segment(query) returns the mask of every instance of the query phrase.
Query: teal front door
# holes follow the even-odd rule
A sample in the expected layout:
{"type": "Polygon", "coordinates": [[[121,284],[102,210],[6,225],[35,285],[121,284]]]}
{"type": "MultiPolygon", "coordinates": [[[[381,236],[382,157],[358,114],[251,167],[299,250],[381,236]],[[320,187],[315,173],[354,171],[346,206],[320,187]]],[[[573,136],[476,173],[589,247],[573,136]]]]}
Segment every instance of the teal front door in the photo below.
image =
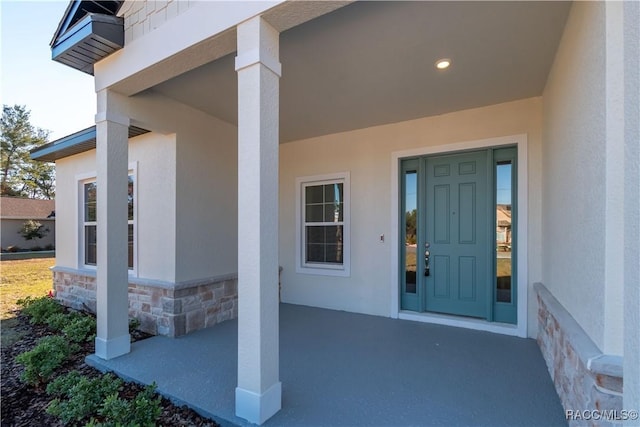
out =
{"type": "Polygon", "coordinates": [[[516,237],[514,231],[517,208],[511,202],[515,200],[516,166],[516,148],[508,147],[406,159],[401,162],[401,234],[403,242],[400,249],[401,309],[420,312],[430,312],[478,318],[507,323],[516,323],[516,297],[515,278],[511,257],[516,237]]]}
{"type": "Polygon", "coordinates": [[[426,311],[485,318],[488,310],[487,298],[489,287],[489,269],[488,214],[489,194],[487,190],[487,151],[426,158],[426,231],[423,248],[430,253],[425,259],[426,311]]]}

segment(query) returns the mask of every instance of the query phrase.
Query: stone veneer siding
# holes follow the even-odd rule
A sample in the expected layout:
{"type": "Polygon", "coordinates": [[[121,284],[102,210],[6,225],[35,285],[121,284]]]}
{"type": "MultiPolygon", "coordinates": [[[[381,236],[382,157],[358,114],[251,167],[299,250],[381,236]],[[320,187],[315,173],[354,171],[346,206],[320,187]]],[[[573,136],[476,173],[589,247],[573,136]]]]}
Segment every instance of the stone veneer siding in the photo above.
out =
{"type": "MultiPolygon", "coordinates": [[[[538,334],[537,341],[563,406],[565,410],[582,411],[587,410],[610,411],[621,411],[623,379],[622,374],[622,357],[603,354],[574,319],[542,284],[536,283],[534,287],[536,291],[538,304],[538,334]]],[[[569,420],[572,426],[608,426],[621,425],[606,420],[569,420]]]]}
{"type": "MultiPolygon", "coordinates": [[[[140,329],[148,333],[173,337],[180,336],[237,317],[238,310],[237,301],[237,277],[233,275],[175,284],[131,278],[129,285],[129,317],[139,319],[140,329]]],[[[76,309],[96,312],[96,279],[95,272],[54,267],[53,272],[56,298],[65,305],[76,309]]]]}

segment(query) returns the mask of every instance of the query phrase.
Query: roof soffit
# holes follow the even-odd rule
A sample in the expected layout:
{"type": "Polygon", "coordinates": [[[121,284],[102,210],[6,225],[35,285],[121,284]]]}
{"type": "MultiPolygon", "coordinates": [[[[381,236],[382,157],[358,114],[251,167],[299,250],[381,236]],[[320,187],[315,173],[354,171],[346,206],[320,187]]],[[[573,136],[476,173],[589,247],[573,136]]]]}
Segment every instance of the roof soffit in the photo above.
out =
{"type": "Polygon", "coordinates": [[[89,74],[93,74],[94,64],[116,51],[124,46],[124,31],[123,18],[115,16],[124,2],[112,0],[106,1],[72,0],[67,8],[63,17],[60,22],[51,42],[52,59],[56,61],[89,74]]]}

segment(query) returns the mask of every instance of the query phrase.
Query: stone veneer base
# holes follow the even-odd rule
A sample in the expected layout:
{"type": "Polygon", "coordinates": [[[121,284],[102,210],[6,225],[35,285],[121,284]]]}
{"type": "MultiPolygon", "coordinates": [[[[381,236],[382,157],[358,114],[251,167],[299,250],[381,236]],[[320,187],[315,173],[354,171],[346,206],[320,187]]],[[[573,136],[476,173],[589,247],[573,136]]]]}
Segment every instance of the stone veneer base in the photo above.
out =
{"type": "MultiPolygon", "coordinates": [[[[229,275],[186,282],[174,283],[134,278],[130,278],[129,289],[129,317],[138,319],[140,323],[139,329],[148,333],[173,337],[180,336],[237,317],[238,310],[237,297],[237,275],[229,275]]],[[[52,270],[57,299],[67,306],[75,309],[96,312],[96,278],[94,270],[78,270],[55,266],[52,270]]]]}
{"type": "MultiPolygon", "coordinates": [[[[538,334],[537,341],[563,406],[565,410],[582,411],[616,411],[620,413],[622,409],[622,389],[623,385],[622,364],[622,357],[603,354],[575,320],[547,289],[543,284],[537,282],[534,286],[537,295],[538,307],[538,334]]],[[[569,425],[588,425],[607,426],[620,425],[602,419],[594,420],[572,420],[569,425]]]]}

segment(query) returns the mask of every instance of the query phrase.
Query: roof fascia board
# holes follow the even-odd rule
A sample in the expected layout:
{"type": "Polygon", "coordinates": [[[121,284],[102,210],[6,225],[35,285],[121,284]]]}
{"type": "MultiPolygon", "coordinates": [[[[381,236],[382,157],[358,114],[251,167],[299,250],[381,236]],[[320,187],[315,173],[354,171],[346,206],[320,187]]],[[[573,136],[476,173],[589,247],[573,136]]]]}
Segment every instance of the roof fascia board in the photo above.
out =
{"type": "MultiPolygon", "coordinates": [[[[96,126],[92,126],[32,150],[30,153],[31,159],[39,161],[52,162],[62,158],[88,151],[94,149],[96,144],[96,126]]],[[[135,126],[129,126],[128,133],[128,138],[133,138],[148,133],[149,130],[135,126]]]]}
{"type": "Polygon", "coordinates": [[[49,46],[53,46],[56,41],[60,35],[64,33],[68,29],[70,22],[73,18],[81,4],[81,0],[70,0],[69,4],[64,14],[62,19],[60,21],[52,39],[49,46]]]}
{"type": "Polygon", "coordinates": [[[93,126],[88,128],[67,136],[38,148],[31,151],[31,158],[35,160],[47,160],[48,157],[53,156],[58,152],[68,149],[96,138],[96,127],[93,126]]]}

